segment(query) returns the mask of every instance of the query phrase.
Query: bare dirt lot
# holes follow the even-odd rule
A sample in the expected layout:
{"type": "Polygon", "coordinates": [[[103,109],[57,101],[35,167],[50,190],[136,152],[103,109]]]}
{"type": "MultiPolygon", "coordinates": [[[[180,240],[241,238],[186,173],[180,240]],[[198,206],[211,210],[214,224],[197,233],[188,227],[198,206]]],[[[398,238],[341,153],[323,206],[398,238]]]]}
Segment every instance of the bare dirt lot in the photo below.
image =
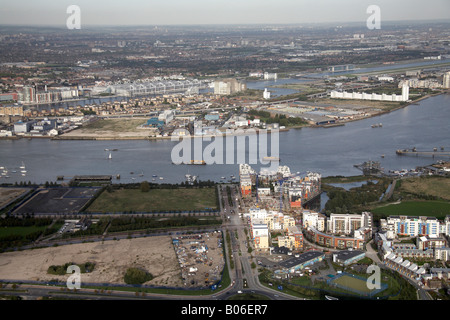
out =
{"type": "Polygon", "coordinates": [[[25,188],[6,188],[2,187],[1,189],[0,187],[0,208],[22,195],[30,190],[31,189],[25,188]]]}
{"type": "Polygon", "coordinates": [[[143,129],[139,127],[147,122],[148,118],[135,118],[131,119],[104,119],[84,125],[78,129],[72,131],[61,135],[61,138],[85,138],[108,139],[143,139],[155,134],[155,129],[152,128],[148,129],[143,129]]]}
{"type": "Polygon", "coordinates": [[[124,274],[128,268],[133,267],[145,269],[153,275],[154,279],[145,283],[147,285],[153,285],[174,287],[183,286],[181,279],[181,270],[170,236],[159,236],[136,239],[124,239],[119,241],[113,240],[109,241],[67,245],[58,247],[44,248],[32,250],[26,250],[19,252],[9,252],[0,254],[0,279],[47,281],[54,279],[66,281],[69,275],[65,276],[52,275],[47,273],[48,267],[52,265],[63,265],[70,262],[78,264],[92,262],[96,264],[93,272],[81,275],[81,283],[101,283],[124,284],[124,274]]]}

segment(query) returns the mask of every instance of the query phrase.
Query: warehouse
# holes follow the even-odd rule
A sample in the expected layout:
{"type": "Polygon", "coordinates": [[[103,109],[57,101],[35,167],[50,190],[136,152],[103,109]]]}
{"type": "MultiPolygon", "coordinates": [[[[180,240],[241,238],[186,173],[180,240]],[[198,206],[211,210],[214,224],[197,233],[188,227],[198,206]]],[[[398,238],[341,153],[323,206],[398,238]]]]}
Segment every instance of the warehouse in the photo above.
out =
{"type": "Polygon", "coordinates": [[[366,254],[362,251],[356,250],[346,250],[336,253],[333,254],[333,262],[334,262],[343,266],[346,266],[358,261],[364,258],[366,254]]]}
{"type": "Polygon", "coordinates": [[[294,272],[297,270],[301,270],[308,266],[313,264],[317,262],[321,262],[324,258],[325,254],[319,251],[309,251],[298,256],[280,263],[282,270],[278,270],[278,272],[294,272]]]}

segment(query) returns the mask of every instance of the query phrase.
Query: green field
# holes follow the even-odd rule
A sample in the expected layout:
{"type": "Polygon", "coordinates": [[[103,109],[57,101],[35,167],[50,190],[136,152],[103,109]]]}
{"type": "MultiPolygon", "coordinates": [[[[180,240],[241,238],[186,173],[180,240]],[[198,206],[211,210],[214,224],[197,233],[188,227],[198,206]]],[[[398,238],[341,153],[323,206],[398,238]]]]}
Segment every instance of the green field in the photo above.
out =
{"type": "Polygon", "coordinates": [[[450,178],[446,177],[432,176],[430,177],[422,177],[416,178],[402,179],[399,188],[399,192],[404,193],[410,194],[413,196],[421,195],[422,196],[427,196],[436,197],[445,200],[450,200],[450,178]]]}
{"type": "Polygon", "coordinates": [[[392,204],[374,209],[371,211],[375,214],[388,216],[391,215],[398,215],[421,216],[432,216],[438,218],[443,218],[447,215],[450,215],[450,203],[442,201],[405,201],[398,204],[392,204]]]}
{"type": "Polygon", "coordinates": [[[91,212],[128,212],[132,211],[137,212],[174,211],[181,211],[204,210],[207,208],[217,209],[215,188],[191,188],[189,189],[152,189],[148,192],[143,192],[139,189],[121,189],[110,192],[105,191],[92,203],[86,211],[91,212]]]}
{"type": "Polygon", "coordinates": [[[32,234],[36,232],[40,232],[44,231],[47,227],[48,226],[26,226],[22,227],[0,227],[0,237],[15,235],[24,237],[30,234],[32,234]]]}

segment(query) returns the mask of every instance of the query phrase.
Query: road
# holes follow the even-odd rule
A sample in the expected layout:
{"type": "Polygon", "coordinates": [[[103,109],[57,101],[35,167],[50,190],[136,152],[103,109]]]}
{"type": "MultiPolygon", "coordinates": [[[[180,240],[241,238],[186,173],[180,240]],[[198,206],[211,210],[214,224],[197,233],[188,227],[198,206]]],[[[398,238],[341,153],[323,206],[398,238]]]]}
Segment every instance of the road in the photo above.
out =
{"type": "MultiPolygon", "coordinates": [[[[239,216],[241,200],[239,192],[234,184],[225,184],[220,186],[220,194],[223,199],[223,211],[224,218],[223,231],[225,234],[229,232],[231,240],[231,245],[235,268],[230,270],[230,277],[234,283],[232,293],[236,293],[241,290],[244,293],[257,293],[265,295],[274,300],[299,300],[297,298],[263,286],[259,281],[257,268],[251,268],[252,262],[257,266],[256,260],[248,252],[248,246],[253,247],[251,241],[247,242],[247,236],[245,232],[246,224],[239,216]],[[230,198],[226,188],[230,187],[230,198]]],[[[227,293],[223,294],[219,294],[216,298],[226,298],[227,293]]],[[[227,251],[227,257],[229,256],[227,251]]]]}

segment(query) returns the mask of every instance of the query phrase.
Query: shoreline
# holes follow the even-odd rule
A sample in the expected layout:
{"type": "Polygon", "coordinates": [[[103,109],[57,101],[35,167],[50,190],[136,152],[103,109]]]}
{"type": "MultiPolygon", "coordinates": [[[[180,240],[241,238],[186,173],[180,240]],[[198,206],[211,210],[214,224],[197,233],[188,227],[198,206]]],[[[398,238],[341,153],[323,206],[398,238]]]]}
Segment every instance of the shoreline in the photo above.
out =
{"type": "MultiPolygon", "coordinates": [[[[224,133],[221,135],[197,135],[175,136],[163,136],[159,137],[141,136],[118,137],[110,136],[103,137],[99,136],[64,136],[64,134],[59,136],[20,136],[0,137],[0,140],[8,140],[31,139],[36,138],[40,139],[63,140],[78,140],[101,141],[126,140],[150,140],[148,141],[173,139],[179,141],[180,138],[188,137],[189,138],[209,138],[221,136],[223,137],[230,136],[248,135],[253,133],[244,132],[240,134],[233,133],[229,134],[224,133]]],[[[423,100],[444,94],[450,94],[449,90],[433,94],[428,94],[418,99],[392,109],[383,111],[363,118],[357,119],[345,120],[337,123],[321,125],[309,124],[297,126],[293,126],[277,130],[280,132],[286,132],[292,129],[313,128],[329,128],[345,126],[346,123],[368,119],[390,113],[418,103],[423,100]]],[[[267,133],[270,133],[270,129],[258,129],[250,128],[241,130],[255,130],[258,135],[260,130],[267,130],[267,133]]]]}

